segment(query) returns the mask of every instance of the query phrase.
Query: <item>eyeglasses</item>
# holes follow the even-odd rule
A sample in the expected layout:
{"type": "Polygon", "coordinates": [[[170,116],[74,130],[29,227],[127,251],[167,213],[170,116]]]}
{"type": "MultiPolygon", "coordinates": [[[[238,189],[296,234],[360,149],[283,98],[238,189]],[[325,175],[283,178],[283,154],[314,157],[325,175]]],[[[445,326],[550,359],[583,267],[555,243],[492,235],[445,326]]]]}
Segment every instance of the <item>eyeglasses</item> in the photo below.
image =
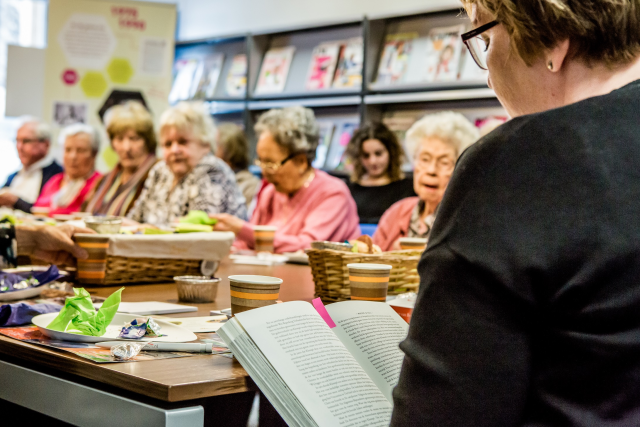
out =
{"type": "Polygon", "coordinates": [[[274,173],[278,171],[283,165],[296,156],[301,152],[297,152],[291,154],[280,162],[264,162],[258,159],[254,160],[254,164],[259,167],[265,172],[270,173],[274,173]]]}
{"type": "Polygon", "coordinates": [[[39,138],[32,139],[28,138],[25,138],[21,139],[17,139],[15,140],[16,144],[28,144],[36,142],[43,142],[47,140],[39,138]]]}
{"type": "Polygon", "coordinates": [[[464,44],[465,44],[474,60],[479,67],[484,70],[488,70],[486,58],[486,52],[490,44],[480,35],[500,23],[496,20],[493,21],[461,35],[464,44]]]}
{"type": "Polygon", "coordinates": [[[435,162],[436,169],[441,172],[449,172],[453,170],[455,166],[455,161],[449,157],[444,157],[434,158],[430,156],[421,156],[415,159],[415,169],[420,170],[425,169],[435,162]]]}

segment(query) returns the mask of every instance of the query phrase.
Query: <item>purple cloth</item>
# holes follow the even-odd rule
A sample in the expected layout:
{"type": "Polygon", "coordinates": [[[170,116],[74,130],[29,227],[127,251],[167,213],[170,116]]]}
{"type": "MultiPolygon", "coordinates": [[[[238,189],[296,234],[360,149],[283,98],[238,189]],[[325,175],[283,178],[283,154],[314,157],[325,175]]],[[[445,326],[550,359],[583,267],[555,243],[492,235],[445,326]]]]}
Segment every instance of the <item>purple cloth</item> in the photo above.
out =
{"type": "Polygon", "coordinates": [[[33,317],[42,314],[57,312],[61,310],[62,306],[55,304],[49,304],[47,303],[31,305],[24,303],[16,303],[14,304],[8,304],[0,306],[0,326],[18,326],[32,323],[31,322],[33,317]]]}
{"type": "Polygon", "coordinates": [[[17,291],[18,290],[22,290],[25,288],[18,289],[14,289],[14,285],[32,277],[38,282],[28,287],[38,287],[56,280],[63,277],[56,266],[51,266],[47,271],[33,272],[7,273],[0,272],[0,293],[17,291]]]}

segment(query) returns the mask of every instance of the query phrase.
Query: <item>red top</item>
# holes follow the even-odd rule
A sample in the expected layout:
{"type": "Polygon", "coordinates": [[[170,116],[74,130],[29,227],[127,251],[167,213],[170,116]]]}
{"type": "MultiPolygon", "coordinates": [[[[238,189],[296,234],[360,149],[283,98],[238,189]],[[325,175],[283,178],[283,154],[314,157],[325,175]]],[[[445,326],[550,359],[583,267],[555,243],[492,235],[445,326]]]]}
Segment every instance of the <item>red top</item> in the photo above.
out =
{"type": "Polygon", "coordinates": [[[272,184],[267,185],[261,192],[250,222],[245,223],[234,245],[240,249],[254,248],[254,239],[252,225],[267,225],[277,227],[274,242],[275,253],[293,252],[310,248],[310,243],[315,240],[341,242],[360,236],[359,221],[356,205],[346,184],[338,178],[333,177],[322,171],[316,170],[314,178],[308,187],[299,189],[292,197],[277,192],[272,184]]]}
{"type": "Polygon", "coordinates": [[[382,251],[388,251],[400,249],[399,246],[394,247],[394,244],[402,237],[407,237],[408,232],[410,225],[412,214],[419,201],[419,197],[410,197],[399,201],[394,204],[385,212],[381,218],[377,229],[373,237],[373,243],[379,246],[382,251]]]}
{"type": "MultiPolygon", "coordinates": [[[[101,176],[100,172],[95,172],[87,180],[84,186],[71,203],[64,207],[58,207],[50,210],[49,215],[50,216],[57,214],[68,214],[80,211],[85,199],[101,176]]],[[[52,199],[54,195],[58,193],[65,173],[60,173],[53,176],[44,186],[39,197],[33,206],[38,207],[51,208],[52,199]]]]}

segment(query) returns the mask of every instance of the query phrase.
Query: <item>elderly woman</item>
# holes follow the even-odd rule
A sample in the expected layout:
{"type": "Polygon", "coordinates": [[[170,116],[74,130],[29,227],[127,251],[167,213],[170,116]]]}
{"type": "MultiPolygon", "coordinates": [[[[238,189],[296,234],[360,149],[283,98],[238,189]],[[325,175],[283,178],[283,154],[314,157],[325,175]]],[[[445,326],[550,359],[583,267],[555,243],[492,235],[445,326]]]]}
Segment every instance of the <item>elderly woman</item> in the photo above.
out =
{"type": "Polygon", "coordinates": [[[312,241],[320,240],[341,241],[359,236],[359,223],[355,204],[345,183],[311,166],[319,140],[319,130],[312,111],[302,107],[290,107],[270,111],[262,115],[255,127],[258,138],[256,164],[262,168],[263,174],[269,185],[262,191],[250,222],[246,222],[229,215],[218,215],[217,229],[236,233],[237,239],[235,246],[241,249],[254,248],[253,225],[266,225],[278,227],[273,241],[276,253],[292,252],[309,248],[312,241]]]}
{"type": "Polygon", "coordinates": [[[384,251],[400,249],[399,239],[403,237],[415,237],[428,238],[435,218],[436,210],[443,197],[458,158],[464,150],[478,139],[479,131],[462,114],[451,112],[442,112],[426,116],[414,124],[406,134],[406,144],[414,165],[413,188],[418,197],[410,197],[397,202],[385,212],[373,237],[373,241],[384,251]]]}
{"type": "Polygon", "coordinates": [[[640,410],[640,214],[640,120],[640,0],[598,0],[584,1],[548,0],[467,0],[466,5],[476,29],[463,36],[479,65],[489,69],[489,84],[513,118],[469,148],[458,161],[419,266],[421,284],[407,339],[400,345],[406,356],[394,396],[393,426],[420,425],[474,426],[614,426],[638,425],[640,410]]]}
{"type": "Polygon", "coordinates": [[[232,123],[225,123],[218,126],[219,135],[218,146],[216,156],[223,160],[231,167],[235,174],[236,180],[245,198],[247,205],[249,206],[258,192],[261,181],[248,170],[249,164],[249,147],[247,139],[243,130],[240,126],[232,123]]]}
{"type": "Polygon", "coordinates": [[[221,160],[212,154],[215,149],[217,133],[212,119],[201,104],[182,102],[163,113],[160,120],[160,139],[163,150],[164,161],[159,162],[152,168],[146,181],[141,195],[127,217],[133,220],[158,226],[166,226],[174,222],[192,210],[201,210],[210,214],[227,213],[246,219],[246,207],[244,198],[237,185],[232,170],[221,160]]]}
{"type": "Polygon", "coordinates": [[[95,215],[106,215],[125,216],[132,207],[142,191],[144,183],[151,169],[157,160],[155,153],[157,144],[152,116],[140,102],[130,101],[122,105],[116,105],[108,110],[104,120],[111,144],[120,161],[111,172],[102,178],[84,210],[95,215]]]}
{"type": "Polygon", "coordinates": [[[358,208],[358,213],[361,223],[368,224],[378,224],[384,212],[393,204],[407,197],[415,196],[411,180],[405,178],[401,168],[404,156],[402,146],[394,133],[381,123],[371,123],[360,127],[354,134],[347,147],[347,152],[354,166],[349,188],[358,208]]]}
{"type": "Polygon", "coordinates": [[[62,129],[59,138],[60,143],[63,147],[63,162],[64,172],[53,176],[45,185],[40,195],[34,204],[33,208],[49,208],[49,215],[60,214],[67,214],[79,211],[87,196],[92,190],[101,176],[95,169],[95,160],[100,146],[99,135],[93,127],[83,124],[74,124],[62,129]]]}

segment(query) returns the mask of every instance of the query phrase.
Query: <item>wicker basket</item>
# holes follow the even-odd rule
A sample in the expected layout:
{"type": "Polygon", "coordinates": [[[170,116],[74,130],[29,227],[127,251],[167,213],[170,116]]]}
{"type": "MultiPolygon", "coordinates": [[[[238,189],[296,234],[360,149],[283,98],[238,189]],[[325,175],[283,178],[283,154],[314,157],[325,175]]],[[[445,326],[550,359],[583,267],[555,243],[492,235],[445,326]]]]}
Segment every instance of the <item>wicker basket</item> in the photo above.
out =
{"type": "Polygon", "coordinates": [[[409,291],[417,292],[419,284],[419,278],[417,272],[417,265],[422,251],[398,251],[379,254],[362,254],[330,250],[309,249],[307,252],[315,284],[315,295],[325,302],[345,301],[350,299],[350,285],[347,265],[353,263],[374,263],[392,265],[390,277],[388,294],[393,295],[409,291]]]}
{"type": "Polygon", "coordinates": [[[129,283],[152,283],[173,282],[173,277],[178,276],[198,276],[202,274],[200,268],[202,261],[196,260],[163,259],[141,258],[129,258],[114,256],[107,256],[106,273],[103,285],[113,285],[129,283]]]}

